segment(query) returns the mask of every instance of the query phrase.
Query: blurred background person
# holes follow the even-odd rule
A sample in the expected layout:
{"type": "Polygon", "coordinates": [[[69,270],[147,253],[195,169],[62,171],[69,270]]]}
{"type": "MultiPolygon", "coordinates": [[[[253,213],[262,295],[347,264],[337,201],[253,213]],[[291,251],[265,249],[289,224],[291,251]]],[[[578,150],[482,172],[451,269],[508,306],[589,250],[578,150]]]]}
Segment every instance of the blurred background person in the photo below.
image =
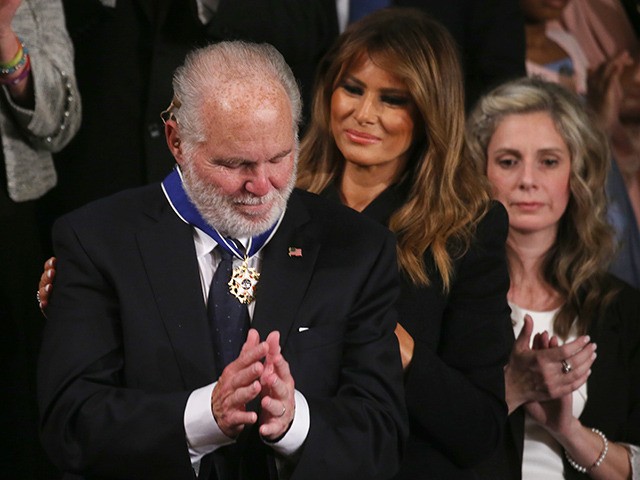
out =
{"type": "MultiPolygon", "coordinates": [[[[634,50],[632,42],[625,40],[614,54],[613,48],[609,47],[610,56],[588,54],[584,47],[594,50],[595,43],[590,32],[586,34],[583,28],[579,28],[580,36],[576,36],[562,21],[567,11],[575,12],[578,0],[562,0],[558,2],[550,2],[543,0],[519,0],[525,16],[527,46],[526,53],[527,75],[540,77],[560,84],[584,97],[586,102],[596,111],[600,126],[606,131],[611,143],[614,160],[611,164],[607,189],[610,202],[608,217],[616,232],[618,251],[610,266],[610,271],[637,288],[640,287],[640,231],[638,224],[640,205],[634,208],[635,174],[640,163],[640,131],[634,132],[630,125],[625,126],[621,120],[623,113],[627,118],[630,110],[626,106],[630,97],[625,93],[630,91],[625,85],[633,85],[629,80],[629,69],[633,69],[634,61],[630,52],[634,50]]],[[[584,11],[591,11],[592,7],[584,4],[581,9],[582,26],[589,19],[598,17],[611,18],[611,13],[600,12],[584,15],[584,11]]],[[[618,4],[621,16],[625,15],[619,1],[597,0],[594,4],[609,2],[612,7],[618,4]]],[[[618,30],[629,34],[623,38],[633,37],[630,26],[618,30]]],[[[614,21],[606,27],[610,30],[619,23],[614,21]]],[[[575,18],[575,13],[569,13],[571,19],[575,18]]],[[[610,45],[615,42],[611,40],[604,43],[610,45]]]]}
{"type": "Polygon", "coordinates": [[[78,129],[81,119],[80,99],[75,82],[72,45],[66,31],[62,6],[58,0],[0,0],[0,133],[2,144],[0,155],[0,261],[3,266],[0,276],[0,319],[4,328],[2,353],[3,377],[3,442],[1,471],[4,477],[15,479],[55,478],[55,471],[46,461],[38,440],[35,394],[35,364],[43,320],[34,301],[34,276],[39,274],[43,254],[37,227],[35,201],[56,185],[56,173],[51,154],[67,144],[78,129]]]}
{"type": "Polygon", "coordinates": [[[606,71],[611,61],[623,55],[630,59],[624,66],[624,70],[615,83],[613,94],[615,101],[608,113],[610,128],[613,133],[611,140],[614,159],[607,187],[610,203],[610,219],[614,225],[621,248],[613,262],[611,271],[636,287],[640,289],[640,38],[640,13],[637,0],[571,0],[562,11],[561,23],[577,40],[585,54],[590,68],[596,71],[606,71]]]}
{"type": "Polygon", "coordinates": [[[584,53],[577,40],[558,21],[569,0],[563,0],[556,2],[546,2],[542,0],[519,0],[525,19],[526,45],[526,67],[528,76],[538,76],[563,85],[572,91],[584,96],[587,94],[587,86],[588,62],[584,53]]]}
{"type": "Polygon", "coordinates": [[[537,79],[521,79],[498,88],[481,99],[467,122],[467,144],[474,159],[486,173],[496,198],[504,204],[509,214],[507,253],[511,283],[508,296],[516,342],[505,372],[506,396],[511,414],[510,433],[504,437],[522,457],[496,459],[495,465],[522,461],[522,468],[499,478],[580,478],[615,479],[640,478],[638,447],[640,443],[640,357],[640,292],[605,271],[615,251],[612,231],[605,219],[606,207],[605,183],[610,156],[606,136],[584,109],[578,97],[562,86],[537,79]],[[526,412],[524,424],[517,422],[517,411],[526,412]]]}
{"type": "Polygon", "coordinates": [[[410,439],[398,478],[476,478],[470,467],[489,455],[499,443],[507,413],[504,397],[503,369],[513,340],[506,297],[509,285],[504,247],[508,222],[502,205],[490,202],[488,186],[469,161],[463,159],[464,103],[462,76],[455,44],[445,28],[419,10],[394,8],[376,11],[349,26],[320,63],[310,125],[301,146],[298,186],[344,204],[388,226],[396,234],[398,259],[401,268],[402,292],[397,307],[401,320],[396,330],[405,366],[406,399],[410,417],[410,439]]]}

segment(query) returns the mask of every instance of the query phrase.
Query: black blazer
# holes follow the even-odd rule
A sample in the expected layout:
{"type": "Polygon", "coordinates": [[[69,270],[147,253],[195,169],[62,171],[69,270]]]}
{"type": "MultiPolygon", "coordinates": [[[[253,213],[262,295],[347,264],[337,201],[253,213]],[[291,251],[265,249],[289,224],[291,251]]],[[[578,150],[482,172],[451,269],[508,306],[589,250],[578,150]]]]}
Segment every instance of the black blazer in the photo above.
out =
{"type": "MultiPolygon", "coordinates": [[[[506,212],[500,203],[494,202],[488,214],[482,219],[468,251],[455,259],[453,280],[450,291],[445,295],[430,251],[425,252],[424,259],[432,284],[427,287],[416,287],[406,278],[402,279],[400,297],[396,305],[401,323],[415,341],[414,357],[405,375],[406,400],[409,413],[410,435],[398,479],[473,479],[477,475],[470,469],[491,454],[500,443],[508,411],[504,399],[504,379],[503,372],[513,341],[510,313],[506,298],[509,282],[504,244],[506,239],[508,224],[506,212]]],[[[388,188],[362,212],[386,225],[392,213],[404,203],[407,193],[403,185],[388,188]]],[[[332,186],[322,194],[339,202],[337,190],[332,186]]]]}
{"type": "MultiPolygon", "coordinates": [[[[592,373],[587,382],[587,401],[579,420],[587,427],[600,429],[611,441],[624,442],[640,446],[640,292],[609,274],[607,279],[610,288],[620,289],[619,293],[603,313],[590,327],[588,333],[597,345],[598,356],[592,367],[592,373]]],[[[520,408],[510,416],[508,433],[505,437],[505,442],[500,451],[501,455],[491,458],[487,465],[483,465],[483,478],[490,479],[499,478],[521,480],[522,448],[524,429],[524,409],[520,408]]],[[[581,474],[571,467],[563,456],[566,479],[585,479],[590,477],[585,474],[581,474]]]]}
{"type": "MultiPolygon", "coordinates": [[[[191,391],[215,380],[214,358],[201,287],[191,227],[177,219],[157,184],[121,193],[62,217],[53,228],[58,266],[39,366],[39,402],[42,415],[43,444],[51,457],[65,472],[78,472],[86,478],[193,479],[183,424],[184,407],[191,391]]],[[[387,231],[343,207],[333,206],[314,195],[297,191],[290,198],[286,215],[275,236],[265,248],[252,325],[263,338],[272,330],[280,331],[284,358],[288,360],[298,390],[304,394],[310,407],[311,428],[293,469],[292,479],[318,479],[389,478],[396,472],[406,430],[400,358],[394,331],[397,318],[392,307],[398,292],[394,239],[387,231]],[[301,248],[302,257],[289,257],[290,246],[301,248]]],[[[264,447],[253,427],[240,446],[247,465],[258,462],[255,444],[264,447]]]]}
{"type": "MultiPolygon", "coordinates": [[[[620,293],[602,316],[589,330],[589,334],[598,347],[598,356],[592,368],[592,373],[587,383],[587,400],[584,411],[580,417],[581,423],[590,428],[598,428],[612,441],[629,443],[640,446],[640,292],[612,276],[609,276],[612,288],[621,288],[620,293]]],[[[568,465],[565,458],[565,470],[567,479],[589,478],[585,475],[581,475],[568,465]]]]}

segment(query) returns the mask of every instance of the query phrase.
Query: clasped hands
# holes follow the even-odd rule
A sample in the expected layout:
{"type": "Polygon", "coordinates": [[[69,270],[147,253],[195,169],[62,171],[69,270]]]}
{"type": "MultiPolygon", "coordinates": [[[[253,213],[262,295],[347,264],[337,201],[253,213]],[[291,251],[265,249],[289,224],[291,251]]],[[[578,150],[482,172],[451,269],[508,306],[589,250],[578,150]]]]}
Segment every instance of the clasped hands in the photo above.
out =
{"type": "Polygon", "coordinates": [[[523,404],[528,404],[532,402],[542,402],[563,397],[570,394],[585,383],[591,373],[591,367],[596,357],[596,345],[590,342],[589,336],[581,336],[572,341],[560,346],[556,337],[549,338],[547,331],[535,335],[532,343],[533,320],[527,315],[522,329],[515,343],[508,363],[505,369],[505,377],[507,402],[510,413],[523,404]],[[567,373],[563,372],[563,360],[571,364],[571,369],[567,373]]]}
{"type": "Polygon", "coordinates": [[[259,434],[268,441],[277,441],[288,431],[295,415],[295,401],[294,397],[295,385],[288,363],[281,354],[279,332],[275,331],[271,332],[264,341],[260,341],[258,332],[254,329],[250,329],[246,340],[237,359],[227,365],[212,392],[211,405],[213,415],[221,431],[230,438],[236,438],[245,427],[259,422],[259,434]],[[260,414],[246,410],[246,404],[260,396],[260,414]]]}

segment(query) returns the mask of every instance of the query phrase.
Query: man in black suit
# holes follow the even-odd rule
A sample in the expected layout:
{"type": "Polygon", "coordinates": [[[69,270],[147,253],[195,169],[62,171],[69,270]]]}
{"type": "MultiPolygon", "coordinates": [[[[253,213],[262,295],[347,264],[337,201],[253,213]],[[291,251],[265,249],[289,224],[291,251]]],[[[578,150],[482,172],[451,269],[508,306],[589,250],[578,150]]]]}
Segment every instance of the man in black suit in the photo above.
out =
{"type": "Polygon", "coordinates": [[[193,52],[174,78],[174,98],[164,117],[167,142],[179,166],[163,183],[123,192],[62,217],[53,229],[57,260],[56,289],[51,298],[39,369],[39,396],[44,446],[58,467],[86,478],[221,479],[390,478],[397,469],[406,429],[400,357],[394,331],[396,320],[392,307],[398,293],[394,240],[389,232],[346,208],[327,204],[314,195],[294,190],[300,98],[292,73],[272,46],[225,42],[193,52]],[[248,304],[250,327],[239,322],[235,333],[223,333],[240,304],[248,304]],[[217,279],[230,255],[235,256],[231,281],[217,279]]]}

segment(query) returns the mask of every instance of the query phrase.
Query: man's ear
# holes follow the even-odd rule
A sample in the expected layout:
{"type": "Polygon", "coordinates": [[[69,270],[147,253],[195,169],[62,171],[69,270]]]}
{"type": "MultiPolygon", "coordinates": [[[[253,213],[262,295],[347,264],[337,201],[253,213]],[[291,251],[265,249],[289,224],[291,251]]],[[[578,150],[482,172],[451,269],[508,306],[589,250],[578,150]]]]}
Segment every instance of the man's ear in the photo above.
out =
{"type": "Polygon", "coordinates": [[[165,135],[168,147],[175,159],[178,164],[181,165],[183,161],[183,155],[181,145],[181,141],[177,124],[175,120],[170,119],[165,122],[165,135]]]}

